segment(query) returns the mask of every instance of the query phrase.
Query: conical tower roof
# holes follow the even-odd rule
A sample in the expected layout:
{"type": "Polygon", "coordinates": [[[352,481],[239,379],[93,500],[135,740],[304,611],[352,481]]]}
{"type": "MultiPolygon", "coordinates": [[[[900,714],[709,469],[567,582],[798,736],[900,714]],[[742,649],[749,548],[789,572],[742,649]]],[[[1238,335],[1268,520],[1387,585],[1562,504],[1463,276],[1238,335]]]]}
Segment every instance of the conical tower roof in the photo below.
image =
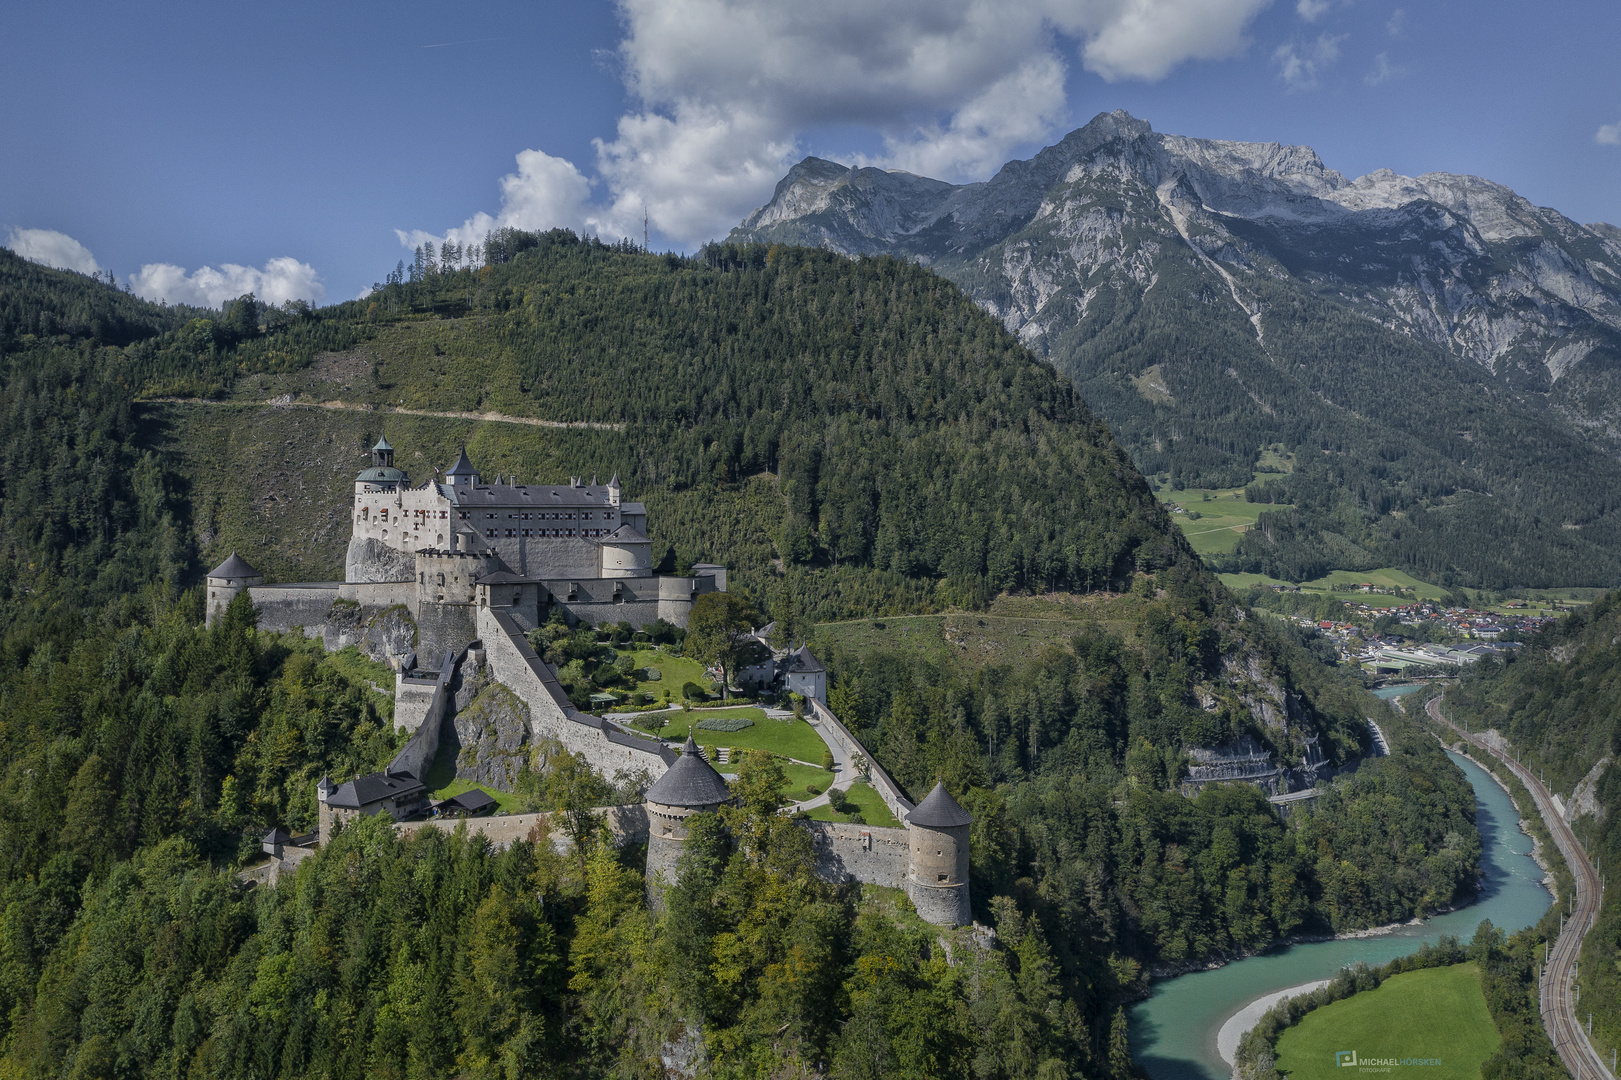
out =
{"type": "Polygon", "coordinates": [[[475,475],[477,471],[470,461],[463,446],[460,450],[459,457],[452,467],[447,471],[446,476],[467,475],[475,475]]]}
{"type": "Polygon", "coordinates": [[[681,755],[670,767],[648,790],[645,797],[648,802],[690,809],[713,806],[729,801],[732,795],[724,779],[710,764],[689,733],[681,755]]]}
{"type": "Polygon", "coordinates": [[[943,782],[937,782],[932,791],[906,818],[909,824],[930,828],[951,828],[970,824],[973,820],[971,815],[962,808],[944,787],[943,782]]]}
{"type": "Polygon", "coordinates": [[[393,451],[394,449],[387,441],[385,437],[380,437],[376,445],[372,448],[373,452],[384,451],[393,451]]]}
{"type": "Polygon", "coordinates": [[[207,577],[211,578],[234,579],[261,577],[260,573],[244,560],[233,550],[230,556],[217,567],[208,573],[207,577]]]}

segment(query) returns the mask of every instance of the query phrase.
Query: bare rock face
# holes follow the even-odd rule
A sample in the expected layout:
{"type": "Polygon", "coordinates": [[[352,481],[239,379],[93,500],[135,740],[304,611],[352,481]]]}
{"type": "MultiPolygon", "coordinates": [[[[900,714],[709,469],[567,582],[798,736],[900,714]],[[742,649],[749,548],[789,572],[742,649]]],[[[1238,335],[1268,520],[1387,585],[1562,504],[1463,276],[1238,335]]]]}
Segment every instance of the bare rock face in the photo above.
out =
{"type": "Polygon", "coordinates": [[[359,605],[338,601],[333,605],[324,629],[323,643],[329,652],[355,645],[372,660],[385,663],[408,656],[416,650],[418,635],[417,627],[408,610],[401,605],[368,614],[359,605]]]}
{"type": "Polygon", "coordinates": [[[416,573],[414,557],[394,549],[374,538],[353,537],[349,542],[346,559],[345,580],[352,583],[408,582],[414,580],[416,573]]]}
{"type": "Polygon", "coordinates": [[[453,721],[454,733],[460,748],[457,755],[457,778],[510,792],[531,758],[528,707],[502,684],[476,676],[465,681],[456,694],[457,713],[453,721]]]}

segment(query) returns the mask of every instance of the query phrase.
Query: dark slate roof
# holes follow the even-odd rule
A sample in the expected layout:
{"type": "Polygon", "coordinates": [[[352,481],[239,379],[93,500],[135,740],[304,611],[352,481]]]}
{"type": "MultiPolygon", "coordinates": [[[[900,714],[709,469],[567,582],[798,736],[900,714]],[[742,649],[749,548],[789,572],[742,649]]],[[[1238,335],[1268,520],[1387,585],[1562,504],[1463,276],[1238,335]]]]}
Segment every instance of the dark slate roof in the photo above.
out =
{"type": "Polygon", "coordinates": [[[795,673],[817,673],[826,671],[824,666],[816,659],[807,646],[803,646],[787,656],[787,671],[795,673]]]}
{"type": "Polygon", "coordinates": [[[519,485],[508,483],[486,484],[455,486],[449,494],[459,506],[486,507],[496,509],[549,510],[580,508],[611,508],[607,489],[599,487],[573,487],[569,485],[519,485]]]}
{"type": "Polygon", "coordinates": [[[376,445],[372,448],[374,452],[379,451],[392,451],[394,448],[387,442],[386,437],[380,437],[376,445]]]}
{"type": "Polygon", "coordinates": [[[258,577],[263,575],[242,559],[234,550],[230,556],[216,568],[208,573],[207,577],[224,579],[258,577]]]}
{"type": "Polygon", "coordinates": [[[644,504],[639,502],[625,502],[620,505],[621,515],[646,516],[646,509],[644,504]]]}
{"type": "Polygon", "coordinates": [[[647,537],[634,527],[628,524],[622,524],[606,537],[602,538],[605,542],[632,543],[645,543],[649,542],[647,537]]]}
{"type": "Polygon", "coordinates": [[[963,809],[949,793],[941,782],[937,782],[933,790],[906,818],[908,824],[934,828],[948,828],[967,825],[973,821],[972,816],[963,809]]]}
{"type": "Polygon", "coordinates": [[[278,825],[263,837],[263,842],[273,844],[286,844],[294,838],[285,829],[278,825]]]}
{"type": "Polygon", "coordinates": [[[467,475],[476,475],[477,471],[468,458],[464,448],[462,446],[458,459],[447,472],[446,476],[467,475]]]}
{"type": "Polygon", "coordinates": [[[664,744],[651,739],[626,732],[607,722],[603,722],[600,729],[607,741],[638,751],[663,757],[664,744]]]}
{"type": "Polygon", "coordinates": [[[389,466],[374,466],[361,471],[356,478],[356,482],[373,483],[409,483],[407,474],[396,468],[389,466]]]}
{"type": "Polygon", "coordinates": [[[411,773],[402,771],[393,773],[381,772],[358,777],[344,784],[329,796],[328,805],[349,809],[359,809],[390,797],[397,798],[426,791],[426,786],[411,773]]]}
{"type": "Polygon", "coordinates": [[[532,580],[511,572],[502,570],[493,572],[477,579],[477,583],[489,585],[528,583],[532,580]]]}
{"type": "Polygon", "coordinates": [[[440,810],[450,809],[476,813],[497,806],[497,801],[482,789],[474,788],[438,803],[440,810]]]}
{"type": "Polygon", "coordinates": [[[664,805],[687,808],[710,807],[729,801],[732,795],[723,778],[710,764],[689,734],[681,755],[648,790],[645,797],[647,801],[664,805]]]}

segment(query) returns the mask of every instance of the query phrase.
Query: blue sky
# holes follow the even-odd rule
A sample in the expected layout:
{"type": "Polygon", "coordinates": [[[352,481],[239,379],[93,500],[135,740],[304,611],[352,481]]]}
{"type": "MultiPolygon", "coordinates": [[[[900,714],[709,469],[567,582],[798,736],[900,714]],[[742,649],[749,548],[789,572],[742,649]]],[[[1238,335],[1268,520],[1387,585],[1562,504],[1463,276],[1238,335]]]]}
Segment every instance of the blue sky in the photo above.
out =
{"type": "Polygon", "coordinates": [[[273,300],[296,294],[337,301],[359,294],[424,237],[477,237],[493,222],[641,235],[643,207],[652,219],[654,247],[694,248],[763,202],[786,166],[807,153],[964,180],[985,178],[1008,157],[1024,157],[1100,112],[1123,107],[1165,131],[1204,137],[1305,143],[1347,176],[1379,169],[1478,173],[1581,221],[1621,221],[1621,5],[1290,0],[799,0],[621,0],[617,3],[151,4],[6,5],[0,16],[7,63],[0,65],[0,237],[46,262],[109,270],[147,295],[205,303],[250,286],[273,300]]]}

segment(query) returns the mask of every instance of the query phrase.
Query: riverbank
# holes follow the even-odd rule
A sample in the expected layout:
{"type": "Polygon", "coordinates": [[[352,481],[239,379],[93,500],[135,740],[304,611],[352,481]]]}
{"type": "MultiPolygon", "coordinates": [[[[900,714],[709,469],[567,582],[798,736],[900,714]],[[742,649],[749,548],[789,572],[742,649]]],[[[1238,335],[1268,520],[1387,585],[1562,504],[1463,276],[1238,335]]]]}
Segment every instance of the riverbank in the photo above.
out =
{"type": "Polygon", "coordinates": [[[1265,1013],[1274,1006],[1287,999],[1309,993],[1327,984],[1330,980],[1322,979],[1265,995],[1249,1003],[1232,1015],[1220,1028],[1217,1037],[1217,1052],[1228,1065],[1234,1064],[1238,1047],[1244,1035],[1250,1031],[1265,1013]]]}

